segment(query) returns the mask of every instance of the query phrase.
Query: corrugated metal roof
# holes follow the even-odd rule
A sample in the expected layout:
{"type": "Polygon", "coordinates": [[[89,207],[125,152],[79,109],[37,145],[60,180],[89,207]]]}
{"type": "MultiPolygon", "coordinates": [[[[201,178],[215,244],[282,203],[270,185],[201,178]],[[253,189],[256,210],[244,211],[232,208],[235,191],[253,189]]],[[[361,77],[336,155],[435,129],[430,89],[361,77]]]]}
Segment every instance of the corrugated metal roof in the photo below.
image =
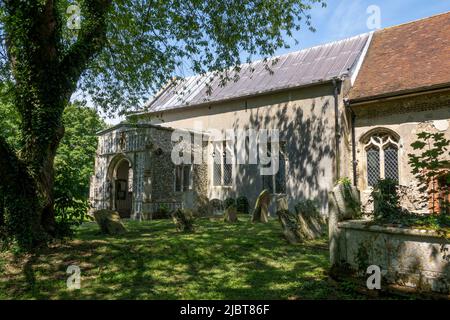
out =
{"type": "MultiPolygon", "coordinates": [[[[220,77],[216,76],[211,80],[211,74],[193,76],[178,80],[169,85],[153,98],[144,108],[143,112],[158,112],[203,104],[211,102],[217,102],[247,96],[260,94],[308,85],[320,82],[328,81],[336,77],[340,77],[345,74],[350,76],[360,56],[369,37],[369,33],[350,38],[290,53],[273,58],[266,62],[261,60],[248,64],[243,64],[238,74],[239,78],[237,81],[229,80],[224,87],[220,85],[220,77]],[[271,65],[272,59],[278,59],[277,64],[271,65]],[[273,72],[269,72],[266,67],[267,63],[273,72]],[[212,91],[208,94],[208,82],[212,91]]],[[[231,72],[231,80],[236,73],[231,72]]]]}

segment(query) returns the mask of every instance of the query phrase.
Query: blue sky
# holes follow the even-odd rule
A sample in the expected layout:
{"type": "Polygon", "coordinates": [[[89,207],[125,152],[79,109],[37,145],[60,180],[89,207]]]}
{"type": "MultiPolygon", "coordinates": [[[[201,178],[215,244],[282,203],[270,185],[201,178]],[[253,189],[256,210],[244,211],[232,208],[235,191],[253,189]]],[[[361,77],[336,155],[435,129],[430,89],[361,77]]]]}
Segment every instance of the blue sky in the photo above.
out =
{"type": "MultiPolygon", "coordinates": [[[[287,49],[279,49],[276,53],[276,55],[299,50],[317,45],[342,39],[371,31],[367,25],[367,21],[370,16],[367,12],[368,7],[374,5],[379,7],[380,11],[380,22],[381,28],[387,27],[404,23],[445,12],[450,11],[450,0],[327,0],[327,8],[322,8],[321,5],[317,5],[311,10],[312,23],[317,32],[312,33],[306,27],[293,35],[300,42],[296,45],[294,40],[290,41],[291,48],[287,49]]],[[[107,121],[112,124],[118,123],[123,118],[117,118],[113,119],[109,118],[107,121]]]]}
{"type": "Polygon", "coordinates": [[[291,48],[278,50],[277,54],[298,50],[320,44],[338,40],[371,31],[367,26],[367,21],[369,15],[366,11],[369,6],[374,5],[380,7],[381,21],[381,27],[383,28],[404,23],[445,12],[450,11],[450,0],[328,0],[326,9],[317,4],[311,12],[312,22],[317,31],[315,33],[311,32],[305,28],[294,35],[299,42],[296,46],[292,40],[291,48]]]}

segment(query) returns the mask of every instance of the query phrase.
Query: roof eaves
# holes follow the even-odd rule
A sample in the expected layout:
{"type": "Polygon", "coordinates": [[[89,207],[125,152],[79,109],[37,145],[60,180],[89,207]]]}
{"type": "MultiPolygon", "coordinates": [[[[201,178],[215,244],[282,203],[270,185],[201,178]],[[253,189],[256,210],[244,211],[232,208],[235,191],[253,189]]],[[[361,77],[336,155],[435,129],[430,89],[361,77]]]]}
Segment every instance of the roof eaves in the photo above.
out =
{"type": "Polygon", "coordinates": [[[450,90],[450,82],[445,83],[434,85],[402,90],[393,92],[389,92],[370,96],[366,96],[354,98],[347,101],[354,106],[363,104],[375,102],[380,100],[400,98],[404,97],[404,96],[420,94],[430,93],[434,91],[450,90]]]}
{"type": "MultiPolygon", "coordinates": [[[[277,93],[314,86],[330,83],[336,78],[331,78],[300,85],[294,86],[282,87],[271,90],[267,90],[261,91],[246,95],[231,97],[226,99],[212,100],[194,104],[186,105],[178,105],[166,110],[155,110],[157,111],[145,110],[140,112],[138,111],[133,112],[132,115],[136,116],[148,114],[158,114],[163,112],[184,110],[194,108],[208,106],[226,102],[234,101],[256,97],[268,94],[272,94],[277,93]]],[[[343,78],[347,76],[347,74],[341,74],[343,75],[339,78],[343,78]]]]}

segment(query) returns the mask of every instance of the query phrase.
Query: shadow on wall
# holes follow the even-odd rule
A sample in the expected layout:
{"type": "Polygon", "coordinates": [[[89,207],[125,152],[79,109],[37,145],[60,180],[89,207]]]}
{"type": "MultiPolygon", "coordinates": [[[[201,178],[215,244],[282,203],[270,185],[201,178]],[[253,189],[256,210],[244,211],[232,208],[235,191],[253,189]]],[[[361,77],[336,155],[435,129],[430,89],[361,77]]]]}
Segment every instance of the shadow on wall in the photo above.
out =
{"type": "MultiPolygon", "coordinates": [[[[283,102],[272,106],[268,112],[266,108],[249,108],[247,112],[250,112],[249,121],[245,123],[236,116],[232,129],[278,129],[280,134],[280,142],[285,142],[286,164],[286,189],[289,199],[289,209],[293,210],[295,203],[304,199],[317,199],[321,205],[319,209],[323,213],[327,212],[328,200],[328,191],[333,187],[335,161],[334,163],[335,154],[333,146],[334,142],[334,110],[330,98],[313,98],[310,104],[291,103],[283,102]]],[[[262,177],[259,172],[259,165],[247,165],[240,165],[236,171],[236,188],[237,196],[244,194],[248,196],[251,204],[255,202],[256,198],[263,188],[262,177]]],[[[274,208],[274,201],[272,201],[272,213],[274,208]]]]}

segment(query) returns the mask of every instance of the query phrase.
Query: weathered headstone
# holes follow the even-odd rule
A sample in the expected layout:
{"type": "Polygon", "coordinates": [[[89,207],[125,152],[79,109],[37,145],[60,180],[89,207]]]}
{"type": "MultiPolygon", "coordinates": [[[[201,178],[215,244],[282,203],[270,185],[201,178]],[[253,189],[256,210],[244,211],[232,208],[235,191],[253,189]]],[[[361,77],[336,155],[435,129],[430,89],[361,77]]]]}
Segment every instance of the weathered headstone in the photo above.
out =
{"type": "Polygon", "coordinates": [[[287,241],[291,244],[295,244],[301,242],[302,242],[302,238],[300,232],[299,234],[298,223],[296,217],[296,215],[292,213],[287,210],[277,210],[277,215],[281,225],[282,226],[283,234],[287,241]]]}
{"type": "Polygon", "coordinates": [[[224,214],[224,222],[227,222],[234,223],[238,221],[237,214],[237,210],[235,205],[232,205],[225,209],[224,214]]]}
{"type": "Polygon", "coordinates": [[[118,212],[110,210],[105,209],[101,209],[94,212],[94,216],[95,220],[99,226],[102,233],[107,234],[116,235],[125,233],[126,229],[120,220],[120,216],[118,212]]]}
{"type": "Polygon", "coordinates": [[[318,238],[322,236],[326,233],[327,224],[325,219],[320,213],[314,200],[306,200],[296,205],[295,210],[296,210],[298,227],[299,231],[301,235],[302,239],[308,239],[310,240],[318,238]]]}
{"type": "Polygon", "coordinates": [[[288,204],[288,200],[286,196],[281,196],[276,199],[277,211],[277,215],[281,225],[283,231],[283,235],[290,244],[294,244],[299,243],[303,241],[302,234],[300,233],[298,219],[297,215],[294,213],[289,211],[288,204]]]}
{"type": "Polygon", "coordinates": [[[277,211],[286,210],[288,210],[288,200],[286,196],[279,196],[276,201],[277,209],[277,211]]]}
{"type": "Polygon", "coordinates": [[[258,222],[267,223],[268,221],[268,217],[269,213],[268,209],[270,202],[270,192],[266,189],[260,193],[260,194],[257,199],[253,213],[252,218],[252,222],[258,222]]]}
{"type": "Polygon", "coordinates": [[[171,213],[172,218],[175,225],[176,225],[177,231],[182,232],[193,232],[194,230],[193,220],[194,220],[193,214],[191,210],[187,209],[177,209],[171,213]]]}
{"type": "Polygon", "coordinates": [[[338,212],[340,221],[345,220],[351,219],[355,218],[360,215],[361,210],[360,205],[360,198],[358,190],[355,186],[347,185],[339,183],[335,186],[332,191],[332,201],[334,201],[333,205],[338,212]]]}

